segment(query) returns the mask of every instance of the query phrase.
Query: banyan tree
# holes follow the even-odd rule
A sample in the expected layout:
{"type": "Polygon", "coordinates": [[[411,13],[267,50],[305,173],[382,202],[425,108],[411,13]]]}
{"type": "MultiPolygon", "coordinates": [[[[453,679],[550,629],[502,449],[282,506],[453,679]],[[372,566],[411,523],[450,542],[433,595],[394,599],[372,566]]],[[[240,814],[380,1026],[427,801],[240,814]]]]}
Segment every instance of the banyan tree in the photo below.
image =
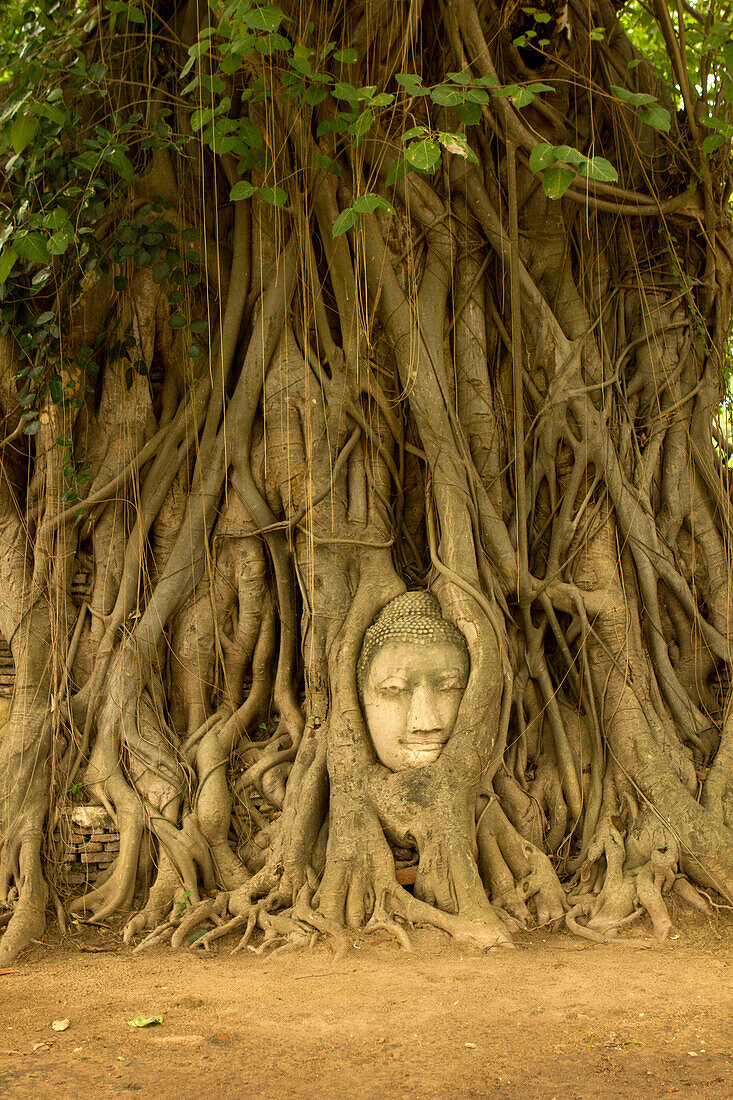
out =
{"type": "Polygon", "coordinates": [[[535,0],[532,7],[492,0],[281,0],[282,8],[244,0],[60,0],[54,6],[14,0],[3,47],[0,301],[0,631],[12,654],[13,685],[0,733],[0,963],[13,958],[55,917],[117,922],[130,942],[205,945],[233,930],[240,946],[311,944],[319,934],[345,949],[348,928],[387,928],[405,944],[412,924],[437,927],[467,946],[507,945],[527,927],[552,925],[603,941],[639,915],[662,938],[670,932],[669,893],[701,907],[733,901],[733,719],[731,715],[731,492],[725,394],[733,263],[730,205],[733,53],[730,24],[702,3],[535,0]],[[69,890],[62,874],[71,805],[103,806],[119,834],[119,853],[90,888],[69,890]]]}

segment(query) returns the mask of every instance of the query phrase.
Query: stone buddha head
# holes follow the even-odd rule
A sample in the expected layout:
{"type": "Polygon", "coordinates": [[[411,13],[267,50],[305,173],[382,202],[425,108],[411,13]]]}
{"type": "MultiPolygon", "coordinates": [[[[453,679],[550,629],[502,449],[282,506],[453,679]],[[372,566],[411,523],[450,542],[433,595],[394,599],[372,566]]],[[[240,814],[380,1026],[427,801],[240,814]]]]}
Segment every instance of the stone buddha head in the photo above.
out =
{"type": "Polygon", "coordinates": [[[452,733],[469,674],[469,655],[464,637],[452,623],[442,617],[438,602],[428,591],[405,592],[386,605],[367,630],[357,668],[357,679],[362,708],[377,757],[383,765],[393,771],[426,765],[436,761],[452,733]]]}

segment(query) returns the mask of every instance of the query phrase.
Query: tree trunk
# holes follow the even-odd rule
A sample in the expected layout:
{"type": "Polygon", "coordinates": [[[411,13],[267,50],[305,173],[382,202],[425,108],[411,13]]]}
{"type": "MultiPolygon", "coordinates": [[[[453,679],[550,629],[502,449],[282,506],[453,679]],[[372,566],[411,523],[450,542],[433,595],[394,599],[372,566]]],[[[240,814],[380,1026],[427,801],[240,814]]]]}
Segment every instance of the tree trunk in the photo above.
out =
{"type": "Polygon", "coordinates": [[[320,933],[346,949],[346,927],[387,928],[407,944],[407,924],[428,924],[478,948],[508,945],[522,928],[552,924],[601,941],[644,913],[660,938],[671,930],[665,897],[672,889],[697,906],[718,895],[733,903],[733,719],[730,712],[731,546],[729,446],[720,427],[733,278],[729,145],[702,140],[729,124],[731,81],[715,44],[696,52],[662,2],[653,9],[666,49],[651,67],[608,0],[522,8],[497,1],[345,4],[224,7],[162,1],[83,17],[67,9],[38,32],[38,71],[8,84],[7,117],[37,122],[30,145],[14,129],[3,198],[18,233],[2,306],[0,399],[6,427],[0,462],[0,630],[12,649],[16,681],[0,744],[0,964],[43,933],[48,902],[94,921],[122,920],[126,940],[204,945],[238,927],[243,947],[307,945],[320,933]],[[357,671],[372,624],[403,676],[412,644],[468,656],[467,682],[426,688],[429,650],[419,649],[414,690],[396,682],[384,692],[418,732],[445,736],[427,763],[390,769],[381,760],[357,671]],[[107,807],[120,833],[120,852],[103,881],[73,897],[60,872],[69,804],[76,799],[107,807]],[[60,78],[59,118],[24,106],[23,78],[39,103],[60,78]],[[78,228],[73,248],[60,248],[58,226],[41,218],[55,203],[78,228]],[[447,706],[452,691],[458,715],[447,725],[414,709],[447,706]],[[422,618],[403,621],[376,629],[413,603],[422,618]],[[428,590],[439,603],[401,601],[401,593],[428,590]],[[27,251],[35,231],[46,258],[27,251]]]}

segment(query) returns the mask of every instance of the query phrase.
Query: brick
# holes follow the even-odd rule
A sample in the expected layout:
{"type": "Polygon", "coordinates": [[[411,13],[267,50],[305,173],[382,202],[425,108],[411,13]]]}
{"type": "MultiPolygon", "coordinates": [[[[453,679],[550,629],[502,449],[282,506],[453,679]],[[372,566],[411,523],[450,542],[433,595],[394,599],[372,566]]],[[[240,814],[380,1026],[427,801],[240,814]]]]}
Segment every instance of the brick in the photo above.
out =
{"type": "Polygon", "coordinates": [[[404,885],[414,885],[417,868],[415,865],[407,867],[397,868],[395,873],[398,884],[404,885]]]}
{"type": "Polygon", "coordinates": [[[107,851],[119,852],[120,848],[120,841],[113,841],[104,845],[104,849],[107,851]]]}
{"type": "Polygon", "coordinates": [[[111,862],[115,859],[117,854],[113,852],[103,852],[87,853],[83,853],[81,859],[83,863],[92,864],[105,864],[111,862]]]}

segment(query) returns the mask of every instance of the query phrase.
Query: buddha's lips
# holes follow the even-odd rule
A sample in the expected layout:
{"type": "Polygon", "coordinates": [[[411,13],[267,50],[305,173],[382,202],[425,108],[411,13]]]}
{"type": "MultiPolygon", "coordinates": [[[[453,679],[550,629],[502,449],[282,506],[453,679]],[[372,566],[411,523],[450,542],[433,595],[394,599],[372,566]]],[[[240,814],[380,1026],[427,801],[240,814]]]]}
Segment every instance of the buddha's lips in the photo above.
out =
{"type": "Polygon", "coordinates": [[[416,733],[400,738],[398,743],[401,749],[412,757],[417,758],[424,756],[436,758],[443,749],[449,738],[449,733],[442,731],[429,734],[422,734],[416,733]]]}
{"type": "Polygon", "coordinates": [[[444,744],[448,738],[447,732],[443,730],[426,732],[417,731],[399,738],[399,744],[407,746],[415,744],[444,744]]]}

